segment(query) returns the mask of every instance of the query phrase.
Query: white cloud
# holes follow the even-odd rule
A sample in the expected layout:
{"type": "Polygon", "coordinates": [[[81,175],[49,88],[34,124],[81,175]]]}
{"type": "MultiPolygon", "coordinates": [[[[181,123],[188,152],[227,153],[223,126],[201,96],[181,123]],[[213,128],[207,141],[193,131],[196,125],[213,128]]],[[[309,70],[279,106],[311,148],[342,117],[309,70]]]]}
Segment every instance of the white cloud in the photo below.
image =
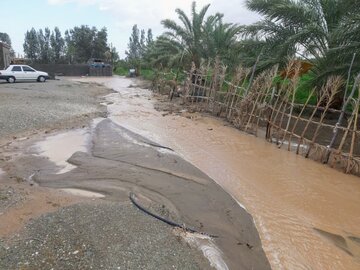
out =
{"type": "MultiPolygon", "coordinates": [[[[189,14],[192,0],[139,0],[134,1],[124,0],[48,0],[48,4],[57,5],[72,3],[80,5],[96,5],[100,11],[107,12],[112,15],[117,22],[123,22],[127,25],[136,23],[144,27],[156,28],[160,26],[161,19],[168,18],[174,18],[176,8],[181,8],[189,14]]],[[[225,20],[237,23],[250,23],[256,20],[258,16],[247,10],[244,4],[245,0],[196,0],[198,9],[199,9],[206,4],[210,3],[211,5],[209,12],[213,13],[218,11],[225,14],[225,20]]]]}
{"type": "Polygon", "coordinates": [[[261,17],[255,13],[248,10],[245,5],[245,0],[231,0],[227,1],[221,0],[214,0],[210,8],[212,12],[218,12],[216,11],[223,13],[225,16],[225,20],[229,22],[243,24],[249,24],[258,21],[261,17]]]}
{"type": "MultiPolygon", "coordinates": [[[[114,19],[114,24],[110,26],[106,25],[109,31],[109,36],[113,41],[115,45],[120,51],[121,55],[125,48],[131,32],[131,28],[134,24],[138,24],[139,28],[152,29],[155,35],[160,34],[163,30],[160,21],[167,18],[176,19],[175,8],[183,9],[186,13],[190,15],[191,4],[194,0],[129,0],[48,0],[48,3],[52,5],[76,4],[80,6],[95,6],[101,12],[108,13],[114,19]]],[[[198,9],[209,3],[211,4],[209,14],[217,12],[225,13],[224,20],[228,22],[247,24],[256,21],[259,17],[255,14],[247,10],[244,4],[245,0],[196,0],[198,9]]]]}
{"type": "Polygon", "coordinates": [[[102,1],[94,0],[48,0],[48,3],[52,5],[61,5],[69,3],[77,3],[83,5],[95,4],[102,1]]]}

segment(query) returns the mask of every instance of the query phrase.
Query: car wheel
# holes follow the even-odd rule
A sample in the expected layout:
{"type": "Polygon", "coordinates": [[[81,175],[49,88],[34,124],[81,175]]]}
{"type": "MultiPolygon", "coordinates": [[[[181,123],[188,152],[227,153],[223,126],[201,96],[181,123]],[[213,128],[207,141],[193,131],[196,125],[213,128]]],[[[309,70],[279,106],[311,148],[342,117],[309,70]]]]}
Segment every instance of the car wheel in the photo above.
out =
{"type": "Polygon", "coordinates": [[[38,82],[45,82],[46,80],[47,79],[43,76],[39,76],[38,78],[38,82]]]}
{"type": "Polygon", "coordinates": [[[14,83],[16,81],[15,77],[9,77],[7,80],[8,83],[14,83]]]}

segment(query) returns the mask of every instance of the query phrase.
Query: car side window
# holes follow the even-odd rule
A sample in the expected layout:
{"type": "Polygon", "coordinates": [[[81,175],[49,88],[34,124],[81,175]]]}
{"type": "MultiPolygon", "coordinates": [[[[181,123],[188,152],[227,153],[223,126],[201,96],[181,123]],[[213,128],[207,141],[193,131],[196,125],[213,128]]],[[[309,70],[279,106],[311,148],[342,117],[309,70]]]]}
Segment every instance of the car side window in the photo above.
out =
{"type": "Polygon", "coordinates": [[[17,72],[21,72],[22,71],[21,66],[14,66],[12,69],[12,71],[17,72]]]}
{"type": "Polygon", "coordinates": [[[26,66],[23,66],[23,71],[26,72],[34,72],[36,71],[31,68],[26,66]]]}

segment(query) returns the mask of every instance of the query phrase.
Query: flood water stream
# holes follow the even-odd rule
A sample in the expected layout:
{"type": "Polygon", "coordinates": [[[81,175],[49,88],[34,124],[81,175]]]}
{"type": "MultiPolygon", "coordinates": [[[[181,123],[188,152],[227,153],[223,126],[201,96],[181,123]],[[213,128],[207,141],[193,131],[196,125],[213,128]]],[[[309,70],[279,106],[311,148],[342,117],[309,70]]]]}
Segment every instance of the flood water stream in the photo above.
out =
{"type": "Polygon", "coordinates": [[[151,91],[128,86],[137,82],[125,78],[115,77],[112,78],[85,78],[80,80],[102,83],[118,92],[108,95],[108,101],[114,103],[108,106],[109,116],[115,122],[160,144],[170,147],[212,178],[252,214],[257,227],[266,253],[273,269],[334,269],[345,270],[360,269],[360,178],[345,174],[277,147],[262,139],[248,135],[228,126],[221,120],[194,114],[192,119],[172,114],[166,116],[154,109],[154,99],[151,99],[151,91]]]}

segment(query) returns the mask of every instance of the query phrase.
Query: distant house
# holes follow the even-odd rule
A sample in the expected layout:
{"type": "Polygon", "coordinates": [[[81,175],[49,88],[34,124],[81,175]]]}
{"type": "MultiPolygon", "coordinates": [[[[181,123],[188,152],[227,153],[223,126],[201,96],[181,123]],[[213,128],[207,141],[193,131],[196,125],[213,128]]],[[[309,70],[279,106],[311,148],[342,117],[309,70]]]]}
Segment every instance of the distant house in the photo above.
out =
{"type": "Polygon", "coordinates": [[[6,43],[0,42],[0,70],[6,68],[11,63],[10,46],[9,47],[6,43]]]}

